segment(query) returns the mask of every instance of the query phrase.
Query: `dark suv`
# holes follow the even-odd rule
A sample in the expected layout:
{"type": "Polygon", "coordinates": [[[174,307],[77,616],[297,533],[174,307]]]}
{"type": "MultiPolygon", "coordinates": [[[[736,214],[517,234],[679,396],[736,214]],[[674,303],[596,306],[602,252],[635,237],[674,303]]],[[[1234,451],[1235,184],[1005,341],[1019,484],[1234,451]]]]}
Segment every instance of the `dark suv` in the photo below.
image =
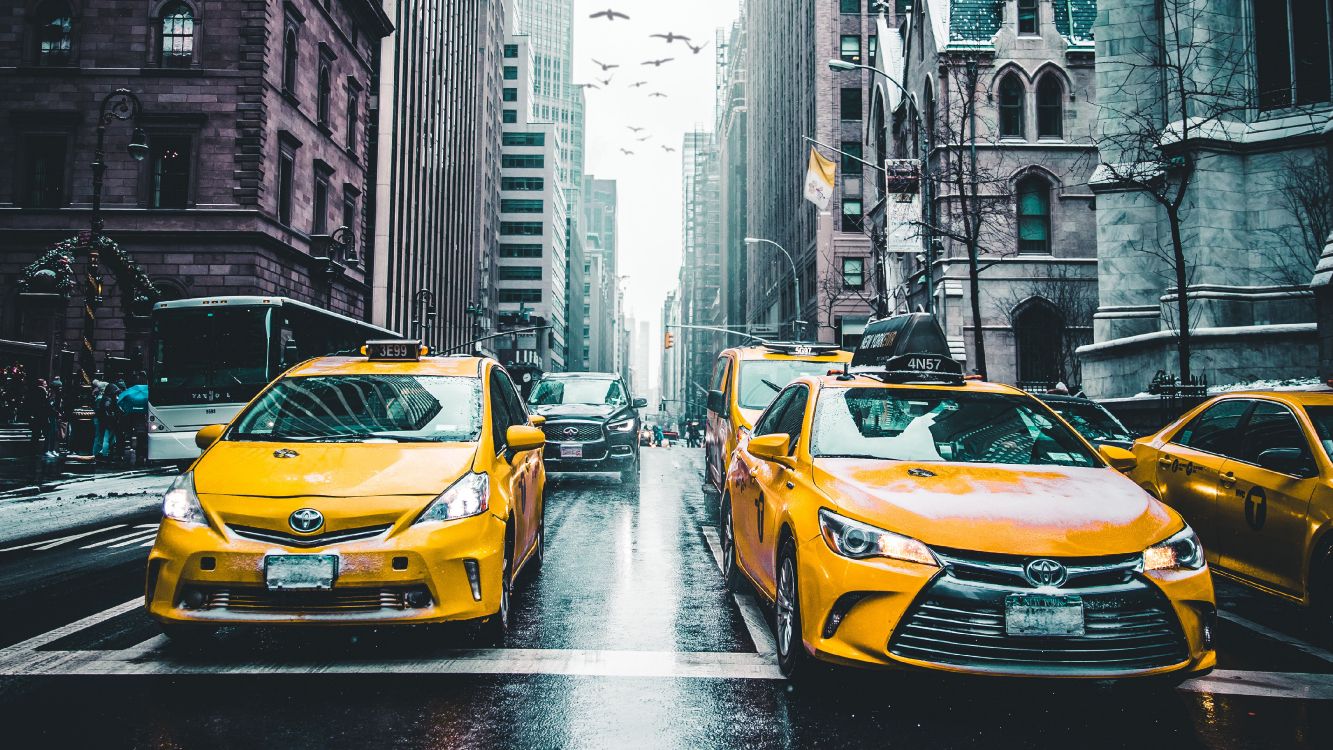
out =
{"type": "Polygon", "coordinates": [[[646,406],[645,398],[631,399],[622,380],[614,373],[553,373],[544,375],[531,391],[528,402],[530,412],[546,419],[542,427],[548,440],[543,453],[546,470],[550,472],[618,472],[624,482],[637,481],[640,464],[638,437],[641,421],[637,410],[646,406]]]}

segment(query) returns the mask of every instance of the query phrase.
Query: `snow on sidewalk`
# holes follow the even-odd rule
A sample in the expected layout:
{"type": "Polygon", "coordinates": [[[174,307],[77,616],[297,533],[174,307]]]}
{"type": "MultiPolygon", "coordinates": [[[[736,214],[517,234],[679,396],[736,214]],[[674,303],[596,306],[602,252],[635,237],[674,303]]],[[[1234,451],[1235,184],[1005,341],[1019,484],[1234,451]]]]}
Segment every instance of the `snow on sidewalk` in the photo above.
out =
{"type": "Polygon", "coordinates": [[[29,539],[81,526],[155,510],[160,506],[161,497],[176,475],[139,472],[127,472],[123,474],[69,481],[52,490],[34,495],[21,496],[12,494],[0,496],[0,544],[29,539]]]}

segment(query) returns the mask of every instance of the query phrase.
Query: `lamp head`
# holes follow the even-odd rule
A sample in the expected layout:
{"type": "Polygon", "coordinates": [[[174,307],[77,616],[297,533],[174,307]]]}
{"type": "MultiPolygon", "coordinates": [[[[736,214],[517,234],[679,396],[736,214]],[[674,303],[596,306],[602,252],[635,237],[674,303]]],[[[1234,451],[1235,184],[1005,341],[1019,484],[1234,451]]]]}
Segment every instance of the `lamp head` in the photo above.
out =
{"type": "Polygon", "coordinates": [[[848,71],[857,69],[858,66],[852,63],[839,59],[830,59],[828,62],[829,69],[833,71],[848,71]]]}
{"type": "Polygon", "coordinates": [[[127,147],[127,151],[131,157],[138,161],[142,161],[148,156],[149,150],[146,133],[142,128],[136,127],[133,132],[131,140],[127,147]]]}
{"type": "Polygon", "coordinates": [[[751,237],[744,237],[744,244],[751,245],[757,244],[761,241],[757,238],[751,237]]]}

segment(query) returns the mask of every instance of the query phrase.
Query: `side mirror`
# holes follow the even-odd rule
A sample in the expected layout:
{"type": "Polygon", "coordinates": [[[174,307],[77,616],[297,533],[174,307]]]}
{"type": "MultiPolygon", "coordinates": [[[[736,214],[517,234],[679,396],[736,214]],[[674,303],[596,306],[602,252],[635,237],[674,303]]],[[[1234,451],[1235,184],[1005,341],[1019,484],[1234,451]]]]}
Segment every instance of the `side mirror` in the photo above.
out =
{"type": "Polygon", "coordinates": [[[226,425],[218,424],[206,426],[197,431],[195,438],[195,442],[197,446],[201,451],[206,450],[213,444],[219,440],[225,429],[226,425]]]}
{"type": "Polygon", "coordinates": [[[541,415],[529,415],[529,421],[531,426],[540,428],[546,423],[546,417],[541,415]]]}
{"type": "Polygon", "coordinates": [[[647,399],[642,397],[638,397],[633,399],[632,404],[633,409],[641,409],[646,408],[648,404],[647,399]]]}
{"type": "Polygon", "coordinates": [[[1279,447],[1264,450],[1257,456],[1257,463],[1263,468],[1289,475],[1301,477],[1307,477],[1313,474],[1310,464],[1303,451],[1296,447],[1279,447]]]}
{"type": "Polygon", "coordinates": [[[791,436],[785,433],[774,433],[751,438],[747,445],[747,450],[753,455],[763,460],[786,465],[790,462],[791,436]]]}
{"type": "Polygon", "coordinates": [[[1134,453],[1116,446],[1103,444],[1098,447],[1098,451],[1111,467],[1123,473],[1127,473],[1133,470],[1138,464],[1138,460],[1134,453]]]}
{"type": "Polygon", "coordinates": [[[537,427],[526,425],[513,425],[506,429],[506,441],[510,452],[520,452],[542,448],[545,443],[545,434],[537,427]]]}
{"type": "Polygon", "coordinates": [[[724,392],[720,390],[709,390],[707,398],[707,409],[725,418],[728,411],[724,392]]]}

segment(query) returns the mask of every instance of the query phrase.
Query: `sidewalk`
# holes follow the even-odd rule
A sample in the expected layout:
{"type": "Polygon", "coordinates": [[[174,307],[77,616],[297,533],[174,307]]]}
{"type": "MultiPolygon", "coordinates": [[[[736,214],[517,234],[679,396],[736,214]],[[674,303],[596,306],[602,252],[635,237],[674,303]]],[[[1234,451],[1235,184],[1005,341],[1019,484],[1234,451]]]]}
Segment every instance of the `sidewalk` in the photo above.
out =
{"type": "Polygon", "coordinates": [[[48,483],[48,489],[39,492],[31,487],[0,493],[0,544],[28,539],[63,530],[153,511],[160,506],[162,494],[174,479],[177,472],[171,471],[138,469],[107,473],[93,477],[61,478],[48,483]]]}

